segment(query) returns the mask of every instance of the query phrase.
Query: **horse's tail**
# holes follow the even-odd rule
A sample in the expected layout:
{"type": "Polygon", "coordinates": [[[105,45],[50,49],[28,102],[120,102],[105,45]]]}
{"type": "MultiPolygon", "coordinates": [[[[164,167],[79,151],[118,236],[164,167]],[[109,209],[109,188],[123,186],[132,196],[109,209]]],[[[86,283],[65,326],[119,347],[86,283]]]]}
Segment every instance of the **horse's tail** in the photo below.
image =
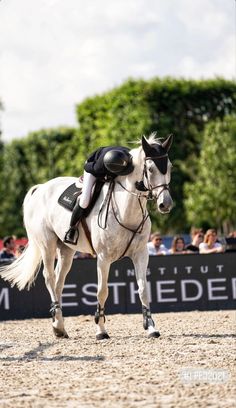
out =
{"type": "Polygon", "coordinates": [[[5,280],[10,282],[12,286],[17,285],[18,289],[21,290],[25,288],[29,289],[35,280],[39,271],[41,264],[42,259],[39,247],[32,241],[29,241],[28,245],[23,253],[14,261],[11,264],[0,267],[0,276],[5,280]]]}
{"type": "MultiPolygon", "coordinates": [[[[17,285],[20,291],[25,288],[29,289],[35,280],[39,271],[41,264],[42,259],[40,250],[37,244],[30,238],[29,239],[28,244],[24,252],[14,261],[11,264],[0,267],[0,276],[5,280],[10,282],[12,286],[17,285]]],[[[27,205],[32,195],[40,185],[36,185],[31,188],[26,195],[23,203],[24,211],[25,213],[25,205],[27,205]]]]}
{"type": "Polygon", "coordinates": [[[27,209],[27,205],[30,204],[30,200],[35,191],[42,185],[40,184],[39,184],[31,187],[28,191],[24,199],[23,204],[23,219],[24,225],[27,231],[26,215],[27,209]]]}
{"type": "Polygon", "coordinates": [[[29,199],[30,199],[33,194],[38,188],[41,184],[37,184],[39,185],[35,185],[30,188],[27,193],[24,199],[23,207],[24,205],[25,207],[25,203],[26,205],[29,199]]]}

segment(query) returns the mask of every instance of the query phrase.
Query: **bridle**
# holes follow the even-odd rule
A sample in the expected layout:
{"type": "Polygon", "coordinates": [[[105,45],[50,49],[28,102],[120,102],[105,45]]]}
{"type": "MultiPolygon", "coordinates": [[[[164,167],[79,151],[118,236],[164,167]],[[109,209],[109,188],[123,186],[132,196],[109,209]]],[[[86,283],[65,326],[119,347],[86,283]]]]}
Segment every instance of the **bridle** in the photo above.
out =
{"type": "Polygon", "coordinates": [[[148,196],[147,196],[149,200],[158,199],[164,190],[168,190],[169,192],[169,182],[168,184],[166,183],[160,184],[153,186],[152,185],[149,179],[148,174],[146,162],[147,160],[151,160],[153,161],[156,159],[165,158],[163,157],[168,157],[168,154],[163,154],[165,155],[153,156],[145,157],[145,161],[143,170],[142,179],[141,181],[137,181],[135,184],[137,190],[140,191],[147,191],[149,192],[148,196]],[[153,190],[160,188],[161,186],[162,188],[158,194],[159,195],[154,196],[153,194],[153,190]],[[146,179],[147,187],[146,187],[144,182],[144,178],[146,179]]]}

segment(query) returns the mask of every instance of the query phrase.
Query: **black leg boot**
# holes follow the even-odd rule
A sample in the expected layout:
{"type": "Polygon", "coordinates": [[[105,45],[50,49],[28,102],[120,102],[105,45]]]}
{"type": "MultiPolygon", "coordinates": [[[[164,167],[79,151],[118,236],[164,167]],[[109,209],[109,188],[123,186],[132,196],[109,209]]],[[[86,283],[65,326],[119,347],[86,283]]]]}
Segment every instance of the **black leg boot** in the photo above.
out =
{"type": "Polygon", "coordinates": [[[84,214],[84,209],[78,205],[80,204],[78,202],[75,206],[71,217],[70,226],[69,230],[67,231],[65,235],[64,242],[71,244],[76,245],[78,241],[79,235],[78,229],[78,225],[80,221],[84,214]]]}

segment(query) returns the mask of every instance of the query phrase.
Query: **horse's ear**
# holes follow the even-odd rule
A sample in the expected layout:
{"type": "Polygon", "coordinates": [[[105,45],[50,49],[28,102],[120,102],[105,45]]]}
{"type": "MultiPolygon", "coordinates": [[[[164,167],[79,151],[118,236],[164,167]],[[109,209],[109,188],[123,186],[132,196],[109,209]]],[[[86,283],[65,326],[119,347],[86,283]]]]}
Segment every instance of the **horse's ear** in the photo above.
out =
{"type": "Polygon", "coordinates": [[[142,147],[146,155],[147,155],[150,149],[150,146],[146,138],[144,137],[146,136],[142,136],[142,147]]]}
{"type": "Polygon", "coordinates": [[[168,152],[172,144],[173,140],[173,134],[170,134],[162,144],[162,146],[166,151],[167,152],[168,152]]]}

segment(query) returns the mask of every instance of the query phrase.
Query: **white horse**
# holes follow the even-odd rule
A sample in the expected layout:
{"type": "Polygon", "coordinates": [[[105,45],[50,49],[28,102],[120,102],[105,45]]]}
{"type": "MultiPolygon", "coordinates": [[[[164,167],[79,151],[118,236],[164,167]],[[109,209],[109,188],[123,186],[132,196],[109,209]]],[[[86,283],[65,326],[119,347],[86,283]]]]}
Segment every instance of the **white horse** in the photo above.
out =
{"type": "Polygon", "coordinates": [[[61,306],[61,297],[66,276],[71,267],[75,251],[90,253],[96,252],[97,260],[97,269],[98,285],[97,294],[98,306],[95,315],[95,320],[97,329],[96,336],[98,340],[109,338],[105,325],[104,305],[108,295],[108,276],[111,263],[125,256],[130,257],[134,265],[143,314],[143,324],[148,333],[148,337],[157,337],[161,334],[156,330],[150,313],[148,297],[146,274],[149,256],[147,246],[151,228],[151,223],[146,208],[147,200],[151,198],[156,200],[157,208],[160,213],[168,213],[173,205],[169,190],[171,166],[168,156],[168,151],[172,142],[172,134],[162,142],[151,135],[148,140],[143,136],[141,146],[130,151],[133,158],[134,170],[129,175],[116,177],[113,183],[106,182],[103,187],[94,207],[86,219],[87,231],[80,222],[79,231],[79,240],[76,246],[64,243],[63,239],[70,223],[71,213],[58,204],[58,198],[64,190],[79,179],[72,177],[62,177],[53,179],[45,183],[32,187],[25,197],[23,206],[24,214],[24,221],[28,237],[28,245],[24,253],[11,264],[0,269],[0,274],[2,278],[11,282],[12,286],[16,284],[19,289],[30,288],[36,277],[42,262],[44,266],[43,270],[46,286],[50,294],[52,303],[51,307],[53,331],[57,337],[68,337],[64,324],[61,306]],[[88,230],[91,238],[88,238],[88,230]]]}

